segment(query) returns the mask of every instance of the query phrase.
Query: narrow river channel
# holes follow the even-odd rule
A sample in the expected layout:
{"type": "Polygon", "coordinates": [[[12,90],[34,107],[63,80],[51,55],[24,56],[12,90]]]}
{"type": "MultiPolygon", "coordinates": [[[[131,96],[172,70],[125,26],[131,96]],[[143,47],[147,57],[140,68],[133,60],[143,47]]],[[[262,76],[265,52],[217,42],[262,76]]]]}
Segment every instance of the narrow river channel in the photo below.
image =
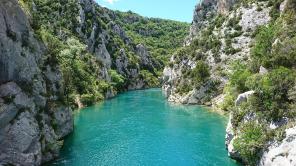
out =
{"type": "Polygon", "coordinates": [[[233,166],[237,164],[227,156],[227,152],[224,145],[225,127],[227,122],[227,118],[212,112],[207,111],[206,109],[198,106],[185,106],[168,103],[162,94],[160,89],[151,89],[147,90],[135,91],[120,94],[115,98],[101,103],[94,106],[79,110],[75,112],[75,131],[66,140],[59,159],[58,159],[50,165],[92,166],[138,166],[142,165],[153,166],[160,165],[179,166],[201,165],[233,166]]]}

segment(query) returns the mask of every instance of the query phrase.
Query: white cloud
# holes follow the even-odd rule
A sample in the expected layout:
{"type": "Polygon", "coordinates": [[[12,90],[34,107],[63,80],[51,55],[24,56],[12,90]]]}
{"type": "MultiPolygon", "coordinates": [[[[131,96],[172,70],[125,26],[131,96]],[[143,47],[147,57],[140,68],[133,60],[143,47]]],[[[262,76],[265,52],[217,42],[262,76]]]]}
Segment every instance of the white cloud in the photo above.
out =
{"type": "Polygon", "coordinates": [[[105,0],[103,1],[110,3],[108,4],[113,4],[118,1],[120,0],[105,0]]]}

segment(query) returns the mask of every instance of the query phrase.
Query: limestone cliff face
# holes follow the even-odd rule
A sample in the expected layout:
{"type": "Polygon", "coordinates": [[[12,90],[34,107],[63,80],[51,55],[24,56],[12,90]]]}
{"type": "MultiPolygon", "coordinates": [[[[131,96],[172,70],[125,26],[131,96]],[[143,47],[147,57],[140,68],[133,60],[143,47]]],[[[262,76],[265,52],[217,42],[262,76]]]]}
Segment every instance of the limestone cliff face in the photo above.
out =
{"type": "MultiPolygon", "coordinates": [[[[213,109],[218,111],[223,112],[223,104],[227,101],[225,89],[229,82],[229,73],[233,72],[231,65],[238,61],[243,64],[251,61],[251,49],[252,45],[256,40],[253,35],[259,27],[263,27],[271,23],[272,17],[270,13],[274,12],[271,6],[272,1],[263,1],[254,3],[250,2],[241,3],[240,1],[226,0],[204,0],[197,5],[194,13],[194,17],[189,35],[185,40],[184,48],[176,52],[171,58],[171,63],[163,70],[163,84],[162,88],[165,95],[169,101],[184,104],[199,104],[212,106],[213,109]],[[204,80],[197,76],[199,72],[207,73],[204,80]],[[202,67],[206,65],[207,70],[202,67]]],[[[274,121],[270,121],[263,117],[259,118],[258,115],[251,110],[238,119],[237,115],[230,111],[230,116],[226,131],[225,144],[231,158],[247,163],[246,158],[239,153],[234,143],[236,139],[241,137],[245,132],[236,126],[252,123],[257,124],[261,121],[267,124],[263,128],[273,133],[276,129],[283,128],[287,128],[282,140],[277,140],[274,138],[269,138],[270,140],[263,143],[265,147],[257,155],[259,161],[250,165],[295,165],[295,153],[293,150],[295,143],[294,138],[295,134],[293,124],[293,120],[282,116],[280,120],[274,121]]],[[[236,94],[232,104],[236,111],[242,111],[239,105],[249,100],[257,91],[251,90],[240,94],[236,94]]],[[[283,13],[288,0],[284,0],[279,4],[275,5],[280,15],[284,15],[283,13]]],[[[266,75],[269,71],[262,66],[256,69],[258,75],[266,75]]],[[[280,39],[276,39],[273,45],[276,45],[280,39]]],[[[227,88],[233,88],[228,86],[227,88]]]]}
{"type": "Polygon", "coordinates": [[[100,60],[102,61],[104,66],[101,70],[101,77],[106,80],[110,82],[110,77],[108,73],[112,66],[116,67],[117,72],[123,75],[123,76],[130,81],[126,85],[126,90],[131,90],[147,88],[148,86],[140,77],[140,70],[143,69],[153,71],[154,68],[158,68],[160,66],[155,66],[155,61],[149,54],[146,48],[143,44],[135,45],[133,41],[127,36],[125,32],[121,26],[115,23],[116,13],[110,10],[103,8],[98,5],[92,0],[77,0],[77,4],[79,8],[79,15],[75,16],[78,18],[79,26],[77,27],[73,27],[79,35],[81,37],[84,39],[88,46],[88,50],[93,54],[100,60]],[[128,49],[117,47],[112,41],[114,37],[113,33],[118,36],[119,36],[125,45],[128,49]],[[127,52],[132,52],[139,60],[138,65],[132,64],[131,57],[126,56],[127,52]],[[99,17],[108,22],[107,27],[102,27],[101,22],[96,21],[95,17],[99,17]],[[92,25],[90,26],[86,17],[88,15],[92,15],[92,25]],[[117,49],[121,50],[119,52],[120,56],[114,57],[115,52],[113,51],[117,49]],[[85,32],[86,27],[92,30],[90,35],[85,32]],[[99,9],[102,12],[98,12],[99,9]]]}
{"type": "Polygon", "coordinates": [[[287,166],[292,165],[290,166],[296,165],[296,127],[294,127],[292,128],[286,129],[286,136],[283,141],[279,142],[274,142],[268,149],[263,155],[259,164],[260,165],[270,165],[283,166],[287,166]]]}
{"type": "MultiPolygon", "coordinates": [[[[90,70],[97,81],[103,81],[111,85],[110,69],[115,70],[126,80],[119,91],[149,88],[148,84],[141,75],[140,70],[154,71],[159,66],[150,54],[145,45],[141,44],[136,45],[126,34],[123,29],[113,21],[116,16],[113,11],[101,7],[92,0],[59,1],[53,2],[59,5],[63,2],[64,6],[55,6],[51,8],[52,12],[45,13],[49,10],[43,10],[43,2],[31,0],[27,1],[9,0],[0,0],[0,7],[0,165],[39,165],[57,157],[65,136],[73,131],[73,119],[71,105],[68,100],[67,86],[69,81],[67,74],[63,73],[62,66],[54,58],[61,52],[50,52],[51,47],[40,36],[40,27],[48,26],[47,30],[58,39],[61,44],[67,43],[68,38],[74,38],[84,46],[82,53],[93,56],[85,60],[87,65],[100,66],[90,70]]],[[[110,98],[116,95],[117,91],[110,87],[104,92],[105,98],[110,98]]],[[[82,106],[78,96],[74,100],[82,106]]]]}
{"type": "Polygon", "coordinates": [[[46,49],[44,45],[35,38],[27,17],[19,6],[17,0],[2,0],[0,3],[0,148],[0,165],[10,164],[15,165],[39,165],[56,157],[62,144],[62,139],[73,130],[73,123],[72,110],[59,102],[60,95],[63,95],[63,82],[59,68],[56,66],[45,65],[44,60],[44,53],[46,49]]]}
{"type": "MultiPolygon", "coordinates": [[[[259,26],[267,24],[270,20],[269,11],[269,7],[259,11],[258,12],[256,4],[252,4],[247,7],[241,6],[233,10],[229,11],[235,3],[235,1],[214,1],[206,0],[197,5],[194,14],[194,19],[191,27],[190,34],[185,41],[184,53],[176,54],[171,57],[171,66],[167,66],[164,71],[164,81],[163,88],[167,96],[169,101],[185,104],[193,104],[214,105],[218,102],[223,99],[222,91],[228,80],[227,75],[224,74],[229,70],[231,62],[238,60],[244,61],[248,61],[250,52],[250,45],[254,39],[250,36],[259,26]],[[190,86],[189,84],[187,91],[181,93],[178,87],[186,85],[185,82],[191,82],[191,85],[193,84],[192,78],[185,76],[184,71],[193,71],[196,66],[196,60],[203,60],[209,67],[210,73],[210,78],[198,86],[190,86]],[[194,48],[198,43],[205,43],[208,42],[215,42],[216,44],[212,43],[214,46],[198,46],[194,48]],[[238,30],[228,22],[236,22],[238,30]],[[186,49],[193,50],[193,53],[186,52],[186,49]],[[209,37],[204,35],[210,33],[209,37]],[[210,40],[206,41],[208,37],[210,40]]],[[[266,3],[261,3],[261,5],[266,5],[266,3]]]]}
{"type": "Polygon", "coordinates": [[[195,10],[194,11],[192,25],[190,30],[190,34],[187,38],[185,42],[186,44],[190,44],[190,43],[200,30],[209,25],[210,21],[215,15],[219,14],[226,15],[233,6],[237,0],[203,0],[195,6],[195,10]]]}

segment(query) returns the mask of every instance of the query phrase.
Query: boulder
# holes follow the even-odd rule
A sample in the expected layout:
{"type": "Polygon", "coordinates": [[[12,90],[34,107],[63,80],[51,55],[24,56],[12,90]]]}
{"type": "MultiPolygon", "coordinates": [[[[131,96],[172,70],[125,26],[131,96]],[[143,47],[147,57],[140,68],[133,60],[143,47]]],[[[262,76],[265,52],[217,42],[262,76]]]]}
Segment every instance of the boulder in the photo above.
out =
{"type": "Polygon", "coordinates": [[[255,91],[249,91],[238,95],[237,99],[235,101],[235,106],[238,106],[243,102],[247,101],[249,97],[255,93],[255,91]]]}
{"type": "Polygon", "coordinates": [[[265,25],[269,22],[271,18],[269,14],[270,9],[268,8],[263,8],[263,10],[259,11],[257,9],[257,4],[253,3],[250,8],[242,8],[241,10],[242,16],[242,20],[241,18],[240,24],[245,32],[246,31],[250,30],[255,30],[258,26],[265,25]]]}
{"type": "Polygon", "coordinates": [[[116,66],[118,73],[122,75],[126,75],[127,71],[128,64],[129,62],[124,49],[121,49],[120,52],[119,56],[116,59],[116,66]]]}
{"type": "Polygon", "coordinates": [[[268,70],[262,66],[261,67],[260,65],[259,74],[263,75],[268,73],[268,70]]]}
{"type": "Polygon", "coordinates": [[[107,49],[105,44],[103,43],[104,44],[99,44],[95,50],[95,55],[104,65],[106,67],[109,69],[111,68],[112,60],[111,62],[111,57],[107,49]]]}
{"type": "Polygon", "coordinates": [[[172,68],[168,67],[165,67],[163,71],[163,75],[162,80],[164,83],[169,83],[171,81],[172,75],[172,68]]]}
{"type": "Polygon", "coordinates": [[[279,120],[277,121],[272,121],[269,126],[271,130],[272,129],[276,129],[282,126],[287,124],[289,120],[288,118],[284,117],[279,120]]]}
{"type": "Polygon", "coordinates": [[[10,105],[3,104],[5,105],[0,105],[0,129],[8,125],[10,121],[11,122],[14,119],[18,112],[18,109],[12,104],[8,104],[10,105]]]}

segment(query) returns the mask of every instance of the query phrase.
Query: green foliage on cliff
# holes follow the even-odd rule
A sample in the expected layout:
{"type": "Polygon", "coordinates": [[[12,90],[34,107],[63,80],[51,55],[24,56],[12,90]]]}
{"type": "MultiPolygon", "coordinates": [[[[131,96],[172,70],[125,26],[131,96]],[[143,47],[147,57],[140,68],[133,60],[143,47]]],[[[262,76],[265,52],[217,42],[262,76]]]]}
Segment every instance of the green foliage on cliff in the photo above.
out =
{"type": "Polygon", "coordinates": [[[202,83],[210,76],[209,67],[205,62],[200,60],[196,63],[196,67],[192,70],[190,74],[193,79],[193,80],[195,83],[196,84],[200,84],[202,83]]]}
{"type": "Polygon", "coordinates": [[[262,152],[262,148],[267,140],[266,130],[264,126],[261,125],[254,122],[249,122],[240,127],[242,135],[234,140],[234,148],[239,151],[240,154],[243,158],[244,162],[245,162],[249,165],[257,165],[257,163],[260,158],[262,152]]]}
{"type": "Polygon", "coordinates": [[[181,46],[189,28],[189,24],[169,20],[145,18],[130,12],[115,12],[99,6],[93,1],[86,2],[77,0],[18,0],[26,14],[29,16],[31,25],[34,30],[36,37],[43,41],[46,47],[46,60],[43,68],[46,69],[48,65],[54,67],[62,72],[65,85],[64,84],[66,98],[61,95],[61,101],[73,104],[77,95],[81,97],[82,101],[86,104],[90,104],[103,99],[107,92],[114,91],[120,92],[126,90],[130,83],[144,80],[145,88],[159,86],[159,74],[169,57],[177,48],[181,46]],[[141,65],[141,58],[137,51],[136,45],[141,43],[145,45],[152,56],[151,60],[153,64],[149,65],[141,65]],[[111,57],[110,64],[106,65],[104,60],[101,60],[99,46],[106,47],[106,48],[111,57]],[[117,69],[117,60],[123,53],[127,65],[123,69],[125,74],[117,74],[122,69],[117,69]],[[130,77],[131,71],[139,71],[136,76],[130,77]]]}
{"type": "Polygon", "coordinates": [[[224,90],[225,98],[222,105],[221,106],[222,109],[226,111],[229,111],[233,109],[236,97],[241,93],[245,92],[249,90],[250,90],[248,86],[247,88],[246,82],[252,75],[251,71],[249,70],[247,65],[238,61],[234,61],[231,66],[230,71],[232,71],[228,73],[229,80],[228,84],[224,87],[224,90]]]}
{"type": "Polygon", "coordinates": [[[254,90],[259,93],[255,95],[256,100],[252,100],[251,105],[255,106],[252,109],[260,114],[264,114],[261,116],[270,121],[275,121],[279,120],[284,117],[293,117],[293,111],[289,109],[289,105],[291,101],[289,100],[288,93],[289,89],[293,88],[295,84],[295,80],[296,74],[293,70],[282,67],[274,70],[263,76],[257,75],[252,76],[246,83],[249,87],[249,88],[254,90]]]}
{"type": "MultiPolygon", "coordinates": [[[[75,100],[77,95],[81,97],[81,102],[85,105],[92,104],[103,99],[107,90],[111,88],[111,85],[99,76],[100,70],[102,66],[102,62],[98,60],[88,51],[87,46],[78,34],[77,35],[76,29],[78,26],[78,20],[76,16],[79,14],[78,2],[74,0],[69,1],[53,0],[21,0],[19,1],[26,13],[31,19],[31,25],[35,32],[36,37],[44,43],[46,47],[45,63],[42,65],[45,70],[51,65],[51,70],[58,70],[62,73],[64,93],[61,95],[59,100],[72,106],[75,105],[75,100]]],[[[92,24],[96,21],[101,23],[104,21],[99,17],[91,18],[91,14],[85,17],[88,19],[88,24],[81,29],[86,35],[90,35],[90,30],[93,25],[92,24]]],[[[99,29],[103,28],[104,24],[100,24],[99,29]]]]}
{"type": "Polygon", "coordinates": [[[274,41],[275,31],[275,27],[272,25],[268,25],[270,26],[259,27],[258,34],[257,32],[255,45],[252,49],[252,53],[251,53],[253,64],[252,62],[254,68],[257,69],[262,65],[267,67],[271,67],[271,65],[275,65],[271,62],[271,58],[273,58],[273,56],[271,53],[272,48],[272,44],[274,41]]]}
{"type": "Polygon", "coordinates": [[[150,87],[158,87],[159,85],[158,77],[157,79],[153,74],[146,70],[141,70],[140,73],[140,78],[142,78],[146,84],[147,85],[150,87]]]}
{"type": "Polygon", "coordinates": [[[123,76],[116,72],[118,71],[114,70],[111,70],[110,69],[109,74],[111,78],[111,84],[113,84],[113,86],[114,86],[119,90],[123,88],[125,82],[125,78],[123,76]]]}
{"type": "Polygon", "coordinates": [[[116,11],[116,22],[124,28],[130,38],[134,40],[136,44],[145,44],[148,48],[151,55],[159,61],[162,65],[167,64],[169,58],[176,50],[178,48],[182,46],[185,38],[188,34],[190,24],[186,23],[169,20],[160,19],[156,18],[146,18],[132,12],[122,12],[116,11]]]}
{"type": "Polygon", "coordinates": [[[242,63],[238,61],[235,61],[232,66],[231,70],[233,71],[229,76],[229,82],[231,87],[236,88],[236,89],[238,93],[242,93],[250,89],[247,87],[246,86],[246,82],[252,74],[247,67],[247,65],[242,63]]]}
{"type": "Polygon", "coordinates": [[[99,62],[90,54],[86,50],[86,46],[78,40],[74,38],[70,38],[65,42],[62,41],[43,28],[41,28],[38,32],[41,39],[47,47],[47,57],[45,65],[49,64],[52,66],[58,66],[62,72],[64,80],[65,96],[63,97],[67,103],[73,105],[74,103],[75,97],[77,94],[81,94],[82,103],[86,105],[91,104],[97,101],[104,99],[104,94],[109,86],[104,80],[97,79],[97,75],[93,73],[98,73],[100,66],[101,62],[99,62]]]}
{"type": "Polygon", "coordinates": [[[273,15],[273,20],[266,26],[259,27],[255,34],[255,42],[251,50],[251,61],[245,66],[234,69],[230,78],[230,85],[236,88],[228,88],[235,94],[241,93],[250,90],[254,90],[255,94],[249,97],[248,101],[236,107],[231,106],[233,117],[232,123],[238,136],[234,143],[234,147],[239,153],[247,165],[256,165],[262,154],[262,151],[268,146],[267,142],[279,139],[283,136],[283,132],[286,126],[275,129],[269,129],[270,122],[277,122],[285,118],[289,118],[291,122],[296,118],[295,103],[295,99],[291,97],[291,93],[295,92],[296,76],[295,64],[296,60],[296,55],[295,51],[296,45],[296,41],[295,36],[296,32],[295,28],[296,12],[296,3],[290,0],[285,11],[280,16],[278,8],[281,1],[270,1],[271,5],[275,8],[273,15]],[[268,72],[259,74],[258,71],[260,66],[267,68],[268,72]],[[245,118],[253,114],[248,123],[245,122],[245,118]]]}

